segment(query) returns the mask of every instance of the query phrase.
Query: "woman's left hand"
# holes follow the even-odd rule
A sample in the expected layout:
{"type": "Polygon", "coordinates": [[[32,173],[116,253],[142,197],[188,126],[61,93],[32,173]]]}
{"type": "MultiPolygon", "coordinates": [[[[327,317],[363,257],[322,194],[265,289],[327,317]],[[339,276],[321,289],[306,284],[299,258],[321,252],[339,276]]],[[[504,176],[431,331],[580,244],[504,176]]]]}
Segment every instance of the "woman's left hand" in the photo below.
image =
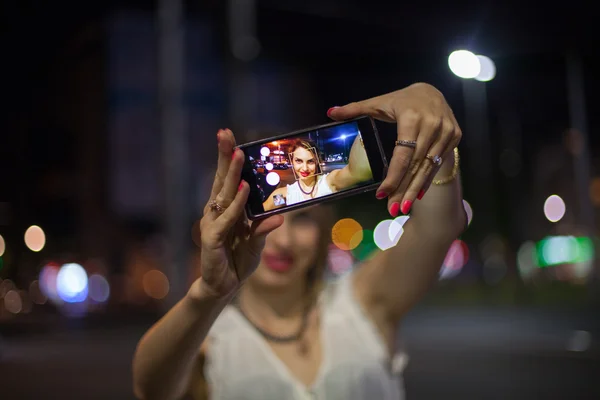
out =
{"type": "Polygon", "coordinates": [[[350,103],[342,107],[333,107],[328,112],[328,116],[335,120],[344,120],[364,115],[368,115],[381,121],[397,123],[398,141],[416,142],[415,148],[396,144],[387,174],[376,195],[380,200],[388,196],[388,210],[393,217],[397,216],[399,211],[407,214],[416,198],[421,199],[431,183],[441,164],[436,165],[434,157],[448,158],[452,161],[452,151],[460,142],[462,133],[452,111],[441,92],[431,85],[423,83],[417,83],[403,89],[363,101],[350,103]]]}

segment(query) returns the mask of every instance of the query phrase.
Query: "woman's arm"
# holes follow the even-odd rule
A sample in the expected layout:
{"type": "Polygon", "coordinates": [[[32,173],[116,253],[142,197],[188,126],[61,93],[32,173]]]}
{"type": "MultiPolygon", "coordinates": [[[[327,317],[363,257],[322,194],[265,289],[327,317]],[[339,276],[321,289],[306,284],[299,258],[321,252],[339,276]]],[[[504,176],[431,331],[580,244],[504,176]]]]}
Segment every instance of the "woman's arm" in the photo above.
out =
{"type": "Polygon", "coordinates": [[[430,186],[433,179],[444,179],[453,175],[454,161],[453,149],[457,147],[462,137],[462,132],[442,93],[432,86],[424,83],[418,83],[397,91],[329,110],[328,114],[332,119],[343,120],[366,114],[387,122],[397,122],[398,140],[405,144],[395,146],[386,177],[375,194],[378,199],[387,199],[389,213],[395,218],[401,210],[405,215],[412,209],[411,217],[404,226],[404,233],[396,246],[375,255],[358,269],[354,277],[354,287],[357,298],[392,346],[399,321],[437,279],[440,268],[452,242],[464,230],[466,218],[462,202],[460,176],[456,175],[444,184],[430,186]],[[442,166],[437,165],[437,156],[441,156],[442,166]]]}
{"type": "MultiPolygon", "coordinates": [[[[423,198],[415,203],[409,219],[404,226],[404,233],[396,246],[379,253],[359,267],[354,278],[354,286],[357,299],[364,307],[388,341],[388,345],[392,346],[398,324],[401,319],[427,291],[437,278],[444,259],[451,244],[458,237],[465,227],[466,218],[462,202],[460,176],[452,182],[444,185],[432,185],[423,198]]],[[[447,178],[452,172],[453,156],[450,152],[435,179],[447,178]]]]}
{"type": "Polygon", "coordinates": [[[199,355],[199,350],[216,318],[228,303],[232,296],[223,298],[217,297],[200,279],[194,283],[185,297],[180,301],[151,328],[141,339],[135,353],[133,363],[133,371],[134,393],[139,399],[158,399],[163,400],[180,398],[187,392],[191,373],[199,355]]]}
{"type": "Polygon", "coordinates": [[[360,135],[357,135],[352,145],[349,156],[348,163],[345,167],[332,171],[327,177],[329,186],[333,188],[336,191],[351,187],[359,183],[372,179],[372,171],[371,171],[367,155],[361,140],[360,135]]]}

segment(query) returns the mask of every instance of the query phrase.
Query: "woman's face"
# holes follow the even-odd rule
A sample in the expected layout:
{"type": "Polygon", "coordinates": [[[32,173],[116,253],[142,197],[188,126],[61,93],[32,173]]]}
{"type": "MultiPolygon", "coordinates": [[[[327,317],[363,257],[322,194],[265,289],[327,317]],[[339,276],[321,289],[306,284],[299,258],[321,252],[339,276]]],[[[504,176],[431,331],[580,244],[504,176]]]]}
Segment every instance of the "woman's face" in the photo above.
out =
{"type": "Polygon", "coordinates": [[[311,176],[315,174],[317,165],[317,161],[315,155],[310,151],[302,147],[298,147],[292,154],[293,167],[297,175],[300,179],[305,178],[311,176]]]}
{"type": "Polygon", "coordinates": [[[254,283],[274,289],[288,289],[293,285],[304,285],[308,270],[314,265],[320,238],[318,225],[309,209],[289,212],[284,215],[284,224],[266,236],[265,246],[261,256],[261,261],[256,271],[250,278],[254,283]]]}

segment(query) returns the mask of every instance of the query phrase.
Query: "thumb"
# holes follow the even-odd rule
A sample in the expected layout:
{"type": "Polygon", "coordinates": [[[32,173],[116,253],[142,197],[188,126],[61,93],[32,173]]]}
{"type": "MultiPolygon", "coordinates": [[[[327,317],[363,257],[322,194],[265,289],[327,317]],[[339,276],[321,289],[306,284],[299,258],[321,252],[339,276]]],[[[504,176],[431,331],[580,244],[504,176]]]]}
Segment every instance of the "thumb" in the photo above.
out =
{"type": "Polygon", "coordinates": [[[330,108],[327,112],[328,117],[334,120],[344,120],[349,119],[363,115],[367,114],[366,109],[365,102],[353,102],[343,106],[337,106],[330,108]]]}
{"type": "Polygon", "coordinates": [[[265,236],[283,224],[284,218],[282,215],[276,215],[270,217],[252,222],[250,229],[250,236],[248,240],[248,245],[250,249],[253,253],[258,253],[262,250],[262,246],[264,245],[265,236]]]}
{"type": "Polygon", "coordinates": [[[367,115],[379,120],[389,122],[394,122],[395,120],[390,104],[389,97],[384,95],[357,102],[353,102],[343,106],[330,108],[327,112],[328,117],[336,121],[345,120],[365,115],[367,115]]]}

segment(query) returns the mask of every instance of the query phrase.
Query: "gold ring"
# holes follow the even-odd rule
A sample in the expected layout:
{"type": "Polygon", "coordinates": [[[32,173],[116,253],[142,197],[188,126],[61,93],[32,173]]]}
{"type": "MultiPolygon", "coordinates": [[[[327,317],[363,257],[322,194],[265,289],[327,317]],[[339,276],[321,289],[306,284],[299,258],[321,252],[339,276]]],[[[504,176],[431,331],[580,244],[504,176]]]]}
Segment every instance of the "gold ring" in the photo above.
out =
{"type": "Polygon", "coordinates": [[[222,206],[215,201],[217,200],[212,200],[209,202],[209,206],[212,211],[217,211],[218,213],[222,213],[225,211],[225,207],[222,206]]]}

